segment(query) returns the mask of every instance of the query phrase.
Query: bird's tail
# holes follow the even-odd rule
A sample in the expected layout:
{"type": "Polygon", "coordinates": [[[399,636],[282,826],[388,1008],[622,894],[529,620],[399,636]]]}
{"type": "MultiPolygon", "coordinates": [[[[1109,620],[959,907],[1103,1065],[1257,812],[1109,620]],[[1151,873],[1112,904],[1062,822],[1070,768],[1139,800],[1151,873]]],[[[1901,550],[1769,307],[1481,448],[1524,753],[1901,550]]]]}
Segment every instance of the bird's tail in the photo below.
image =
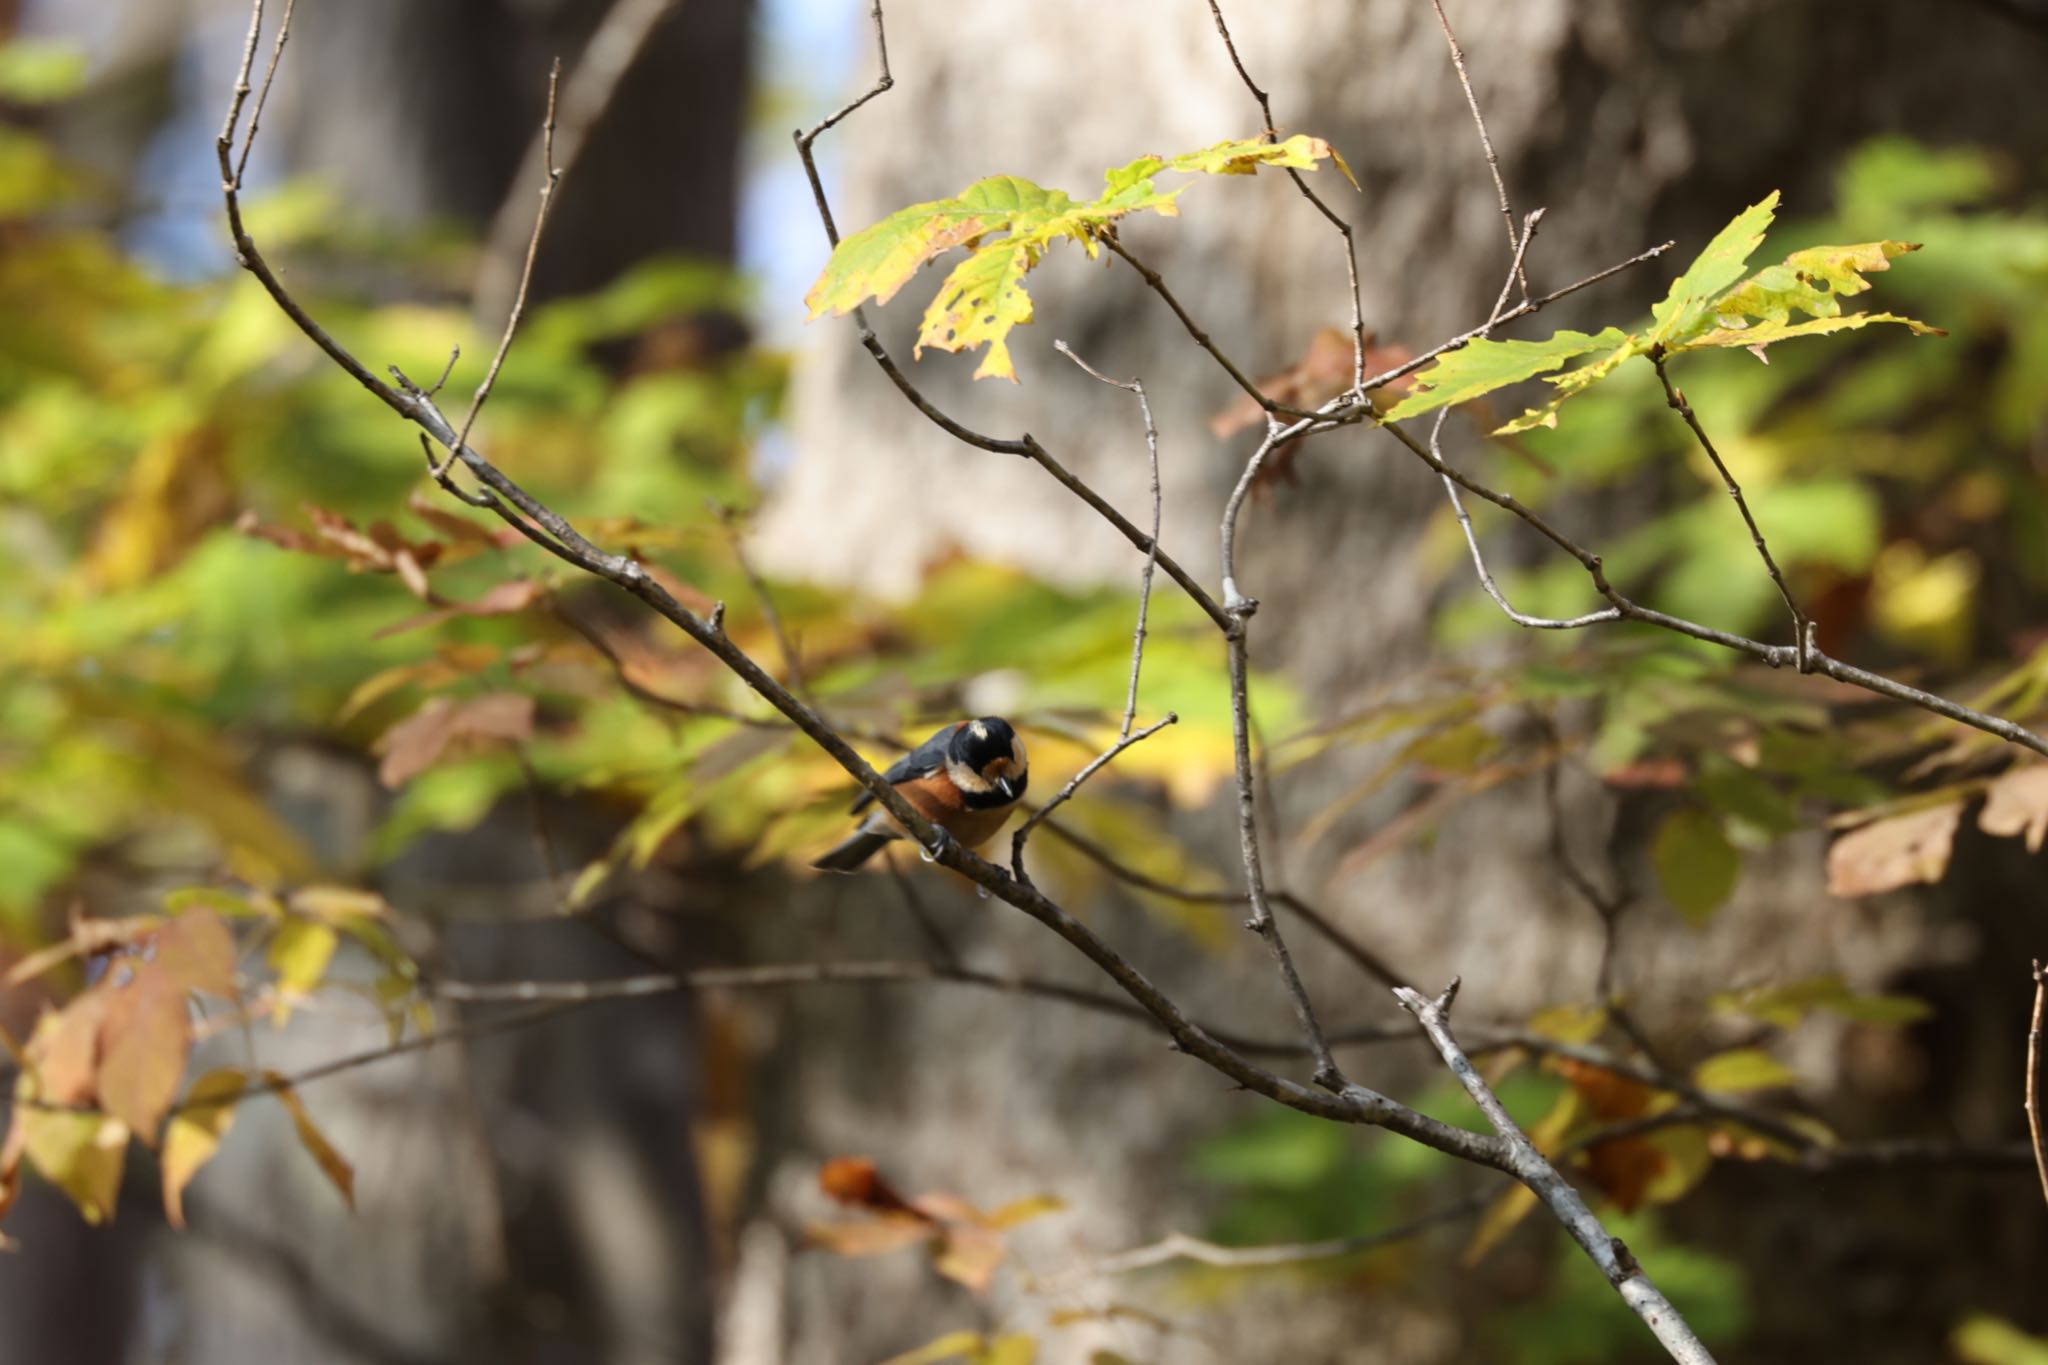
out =
{"type": "Polygon", "coordinates": [[[856,870],[896,835],[861,829],[856,832],[831,850],[813,862],[812,867],[821,870],[850,873],[856,870]]]}

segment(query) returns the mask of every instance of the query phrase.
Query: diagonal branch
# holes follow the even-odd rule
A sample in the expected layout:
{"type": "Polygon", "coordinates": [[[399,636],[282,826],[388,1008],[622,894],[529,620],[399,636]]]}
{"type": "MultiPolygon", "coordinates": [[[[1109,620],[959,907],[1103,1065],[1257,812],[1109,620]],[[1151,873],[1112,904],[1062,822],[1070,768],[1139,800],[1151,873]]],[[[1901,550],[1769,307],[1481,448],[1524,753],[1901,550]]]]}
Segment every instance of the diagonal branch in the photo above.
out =
{"type": "Polygon", "coordinates": [[[1659,349],[1650,355],[1669,406],[1678,413],[1692,432],[1715,469],[1748,528],[1755,548],[1792,618],[1798,671],[1803,674],[1809,671],[1809,650],[1811,646],[1811,629],[1808,619],[1799,606],[1769,548],[1740,487],[1681,391],[1673,385],[1668,375],[1665,354],[1659,349]]]}
{"type": "Polygon", "coordinates": [[[1414,1016],[1451,1071],[1509,1149],[1508,1171],[1540,1199],[1606,1277],[1609,1283],[1680,1365],[1713,1365],[1713,1358],[1620,1240],[1608,1234],[1578,1194],[1537,1149],[1480,1076],[1451,1033],[1448,1015],[1460,983],[1455,978],[1444,993],[1432,1000],[1405,986],[1394,991],[1399,1000],[1414,1016]]]}
{"type": "MultiPolygon", "coordinates": [[[[942,865],[954,870],[1043,925],[1074,947],[1168,1032],[1177,1047],[1251,1091],[1307,1113],[1346,1122],[1383,1127],[1469,1162],[1500,1168],[1507,1154],[1499,1139],[1443,1123],[1360,1086],[1345,1084],[1334,1094],[1302,1085],[1265,1069],[1188,1017],[1178,1004],[1114,948],[1037,889],[949,840],[888,783],[829,725],[724,634],[721,609],[702,619],[688,609],[632,557],[606,552],[463,441],[434,404],[432,395],[405,381],[398,390],[378,379],[315,320],[281,283],[246,230],[229,151],[247,91],[255,43],[249,40],[218,148],[225,208],[240,264],[252,272],[285,315],[340,367],[394,411],[451,449],[480,483],[483,505],[555,556],[626,591],[687,634],[827,753],[942,865]]],[[[1051,468],[1050,460],[1029,436],[1011,445],[1051,468]]],[[[1196,587],[1192,593],[1221,624],[1232,620],[1196,587]]],[[[1163,551],[1157,562],[1180,582],[1185,575],[1163,551]]],[[[869,331],[863,339],[879,360],[887,360],[869,331]]],[[[1132,542],[1145,549],[1151,542],[1130,527],[1132,542]]],[[[1083,498],[1112,515],[1090,489],[1083,498]]],[[[255,20],[260,22],[261,0],[251,0],[255,20]]],[[[816,168],[799,136],[815,184],[816,168]]]]}

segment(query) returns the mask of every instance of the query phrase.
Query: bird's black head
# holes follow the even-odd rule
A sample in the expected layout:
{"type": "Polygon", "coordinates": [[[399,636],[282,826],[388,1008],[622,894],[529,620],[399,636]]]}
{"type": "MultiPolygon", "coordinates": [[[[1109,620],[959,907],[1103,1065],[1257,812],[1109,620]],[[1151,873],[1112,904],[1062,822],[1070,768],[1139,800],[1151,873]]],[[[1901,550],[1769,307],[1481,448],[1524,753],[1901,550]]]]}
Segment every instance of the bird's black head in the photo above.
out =
{"type": "Polygon", "coordinates": [[[1009,723],[999,717],[984,717],[961,724],[951,738],[948,755],[948,773],[970,799],[981,798],[989,804],[1005,804],[1017,800],[1027,787],[1028,763],[1024,745],[1009,723]]]}

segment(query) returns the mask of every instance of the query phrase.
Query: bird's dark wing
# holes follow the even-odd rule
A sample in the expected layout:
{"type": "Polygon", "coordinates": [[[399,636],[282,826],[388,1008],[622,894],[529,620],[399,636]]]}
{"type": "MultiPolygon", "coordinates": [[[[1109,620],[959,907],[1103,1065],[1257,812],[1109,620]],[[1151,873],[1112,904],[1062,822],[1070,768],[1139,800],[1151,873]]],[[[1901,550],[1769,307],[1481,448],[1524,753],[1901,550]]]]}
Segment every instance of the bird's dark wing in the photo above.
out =
{"type": "MultiPolygon", "coordinates": [[[[894,785],[939,771],[945,764],[949,739],[962,722],[957,722],[942,727],[916,748],[888,768],[882,775],[884,781],[894,785]]],[[[863,790],[850,809],[854,814],[862,811],[875,800],[872,793],[863,790]]]]}

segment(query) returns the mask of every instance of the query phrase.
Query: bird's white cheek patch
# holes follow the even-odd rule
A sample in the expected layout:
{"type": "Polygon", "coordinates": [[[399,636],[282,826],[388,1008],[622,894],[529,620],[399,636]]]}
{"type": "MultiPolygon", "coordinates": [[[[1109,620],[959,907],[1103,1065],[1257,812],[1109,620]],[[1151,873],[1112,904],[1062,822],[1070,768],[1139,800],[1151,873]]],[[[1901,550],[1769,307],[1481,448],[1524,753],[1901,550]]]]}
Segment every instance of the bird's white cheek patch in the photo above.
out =
{"type": "Polygon", "coordinates": [[[947,759],[946,770],[948,775],[961,791],[972,794],[983,794],[992,790],[992,784],[970,768],[955,760],[947,759]]]}

